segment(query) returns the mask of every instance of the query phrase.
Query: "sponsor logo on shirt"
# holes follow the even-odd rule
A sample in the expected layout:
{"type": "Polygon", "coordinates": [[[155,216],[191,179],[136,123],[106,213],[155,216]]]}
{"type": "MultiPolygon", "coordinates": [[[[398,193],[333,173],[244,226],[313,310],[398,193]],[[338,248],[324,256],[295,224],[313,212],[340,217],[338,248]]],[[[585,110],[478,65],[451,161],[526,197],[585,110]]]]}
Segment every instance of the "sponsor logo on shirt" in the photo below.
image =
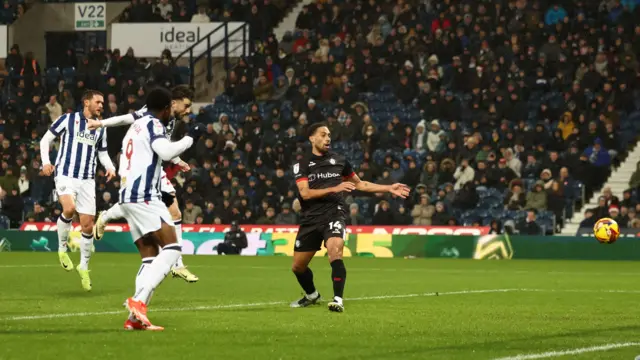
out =
{"type": "Polygon", "coordinates": [[[93,134],[89,132],[82,132],[78,131],[75,135],[76,140],[81,143],[93,146],[95,146],[98,137],[97,133],[93,134]]]}
{"type": "Polygon", "coordinates": [[[320,173],[318,174],[310,174],[308,178],[310,183],[311,182],[321,179],[329,179],[333,178],[340,177],[340,174],[336,173],[320,173]]]}

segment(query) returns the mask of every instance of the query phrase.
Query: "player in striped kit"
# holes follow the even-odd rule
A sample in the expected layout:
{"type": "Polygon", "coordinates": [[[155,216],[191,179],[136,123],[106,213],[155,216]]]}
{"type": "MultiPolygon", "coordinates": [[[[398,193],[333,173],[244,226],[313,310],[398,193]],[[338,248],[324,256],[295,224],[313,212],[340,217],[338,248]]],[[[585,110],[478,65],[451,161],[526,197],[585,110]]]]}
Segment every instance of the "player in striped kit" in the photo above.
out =
{"type": "MultiPolygon", "coordinates": [[[[162,173],[161,192],[163,201],[167,206],[174,222],[178,243],[182,244],[182,215],[175,197],[175,190],[171,182],[171,178],[177,172],[172,168],[177,167],[186,172],[190,170],[189,165],[178,157],[171,159],[172,165],[167,167],[167,171],[163,170],[162,173]]],[[[173,88],[171,92],[172,96],[171,109],[172,119],[167,127],[168,132],[176,133],[176,128],[185,123],[180,120],[189,113],[193,96],[193,92],[185,85],[180,85],[173,88]]],[[[97,129],[103,127],[108,127],[130,125],[145,113],[146,107],[134,113],[118,116],[99,121],[98,120],[90,121],[89,126],[90,129],[97,129]]],[[[104,234],[106,226],[110,221],[123,217],[121,206],[117,204],[106,211],[100,213],[96,221],[96,225],[94,229],[94,235],[97,240],[100,240],[104,234]]],[[[196,282],[200,279],[188,270],[183,261],[181,255],[171,271],[173,277],[181,278],[189,283],[196,282]]],[[[171,139],[171,133],[167,136],[171,139]]]]}
{"type": "Polygon", "coordinates": [[[147,100],[147,112],[132,124],[122,142],[123,154],[120,158],[119,173],[121,180],[120,198],[119,202],[123,215],[127,219],[133,240],[139,251],[142,258],[142,264],[137,276],[135,295],[126,300],[125,305],[131,313],[123,326],[128,330],[162,330],[164,328],[151,324],[147,316],[147,306],[156,288],[162,281],[181,255],[181,247],[177,239],[171,215],[161,198],[161,162],[173,159],[189,148],[193,144],[194,132],[199,131],[197,126],[186,136],[175,143],[167,139],[165,126],[168,122],[171,115],[171,95],[168,90],[160,88],[150,91],[147,100]]]}
{"type": "Polygon", "coordinates": [[[95,179],[97,160],[105,167],[108,182],[115,176],[115,168],[107,152],[107,136],[106,129],[97,129],[93,130],[88,128],[88,121],[99,117],[103,109],[103,96],[99,91],[88,90],[83,95],[82,100],[84,108],[82,112],[64,114],[56,120],[40,142],[43,172],[47,177],[55,173],[56,190],[62,209],[62,213],[57,222],[57,229],[59,240],[58,256],[61,266],[68,271],[73,270],[74,266],[67,253],[68,240],[74,214],[78,213],[82,231],[82,237],[80,245],[81,259],[76,269],[81,279],[82,286],[86,291],[90,291],[92,287],[88,268],[93,246],[93,236],[94,218],[96,210],[95,179]],[[49,157],[50,144],[57,137],[61,137],[61,144],[54,167],[51,163],[49,157]]]}

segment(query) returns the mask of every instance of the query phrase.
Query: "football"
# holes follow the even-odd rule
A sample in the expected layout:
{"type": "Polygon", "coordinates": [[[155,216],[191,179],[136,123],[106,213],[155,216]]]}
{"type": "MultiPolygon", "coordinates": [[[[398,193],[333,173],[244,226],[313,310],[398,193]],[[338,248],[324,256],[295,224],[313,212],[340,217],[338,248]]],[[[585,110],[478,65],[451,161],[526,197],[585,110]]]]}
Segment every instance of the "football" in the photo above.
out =
{"type": "Polygon", "coordinates": [[[601,243],[605,243],[609,244],[613,243],[619,238],[620,232],[617,222],[610,218],[601,218],[595,223],[594,228],[594,234],[596,239],[601,243]]]}

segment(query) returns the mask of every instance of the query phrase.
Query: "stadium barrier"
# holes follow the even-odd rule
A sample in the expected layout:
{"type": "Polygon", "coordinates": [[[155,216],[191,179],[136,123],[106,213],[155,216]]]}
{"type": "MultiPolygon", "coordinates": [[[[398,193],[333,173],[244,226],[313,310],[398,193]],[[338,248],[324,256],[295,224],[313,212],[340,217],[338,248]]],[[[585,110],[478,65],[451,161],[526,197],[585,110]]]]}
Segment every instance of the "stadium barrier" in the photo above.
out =
{"type": "MultiPolygon", "coordinates": [[[[624,228],[620,229],[620,238],[640,238],[640,229],[627,228],[624,228]]],[[[577,236],[588,237],[594,237],[593,230],[592,226],[587,228],[579,228],[577,234],[577,236]]]]}
{"type": "MultiPolygon", "coordinates": [[[[366,257],[387,258],[396,257],[415,258],[510,259],[564,259],[587,260],[640,260],[640,240],[630,238],[621,240],[612,245],[603,245],[592,239],[584,237],[509,236],[503,235],[463,236],[439,235],[401,235],[353,233],[348,235],[344,252],[345,257],[366,257]]],[[[0,234],[0,251],[57,251],[57,233],[50,231],[18,231],[2,230],[0,234]]],[[[248,233],[248,248],[244,249],[242,255],[249,256],[292,256],[296,233],[262,233],[248,233]]],[[[224,233],[204,233],[191,232],[183,234],[183,254],[216,255],[216,245],[223,241],[224,233]]],[[[108,232],[101,241],[94,242],[95,252],[113,252],[136,253],[137,251],[127,232],[108,232]]],[[[70,234],[69,248],[75,253],[79,248],[80,232],[75,231],[70,234]]],[[[325,256],[327,251],[323,249],[315,256],[325,256]]]]}
{"type": "MultiPolygon", "coordinates": [[[[377,234],[410,235],[483,235],[489,233],[489,227],[462,227],[440,226],[347,226],[347,233],[368,233],[377,234]]],[[[247,233],[297,233],[298,229],[298,225],[241,225],[241,229],[247,233]]],[[[221,232],[226,232],[230,230],[230,225],[197,225],[183,224],[182,227],[183,232],[202,232],[206,233],[221,232]]],[[[56,223],[37,222],[26,222],[21,225],[20,230],[27,231],[56,231],[57,227],[56,223]]],[[[125,223],[123,224],[108,224],[105,231],[124,232],[129,232],[129,225],[125,223]]],[[[72,228],[76,231],[80,231],[81,228],[79,223],[74,223],[72,228]]]]}

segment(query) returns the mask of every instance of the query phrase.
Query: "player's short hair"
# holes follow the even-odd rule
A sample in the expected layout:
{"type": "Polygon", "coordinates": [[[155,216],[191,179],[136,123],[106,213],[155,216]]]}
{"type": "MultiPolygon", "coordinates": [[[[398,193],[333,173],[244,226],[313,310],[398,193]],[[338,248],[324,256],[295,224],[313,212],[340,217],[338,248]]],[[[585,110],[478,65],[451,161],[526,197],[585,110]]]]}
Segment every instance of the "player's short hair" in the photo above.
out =
{"type": "Polygon", "coordinates": [[[171,96],[172,100],[181,100],[185,98],[192,100],[194,96],[194,93],[188,85],[176,85],[171,91],[171,96]]]}
{"type": "Polygon", "coordinates": [[[170,107],[172,98],[171,93],[168,89],[162,88],[155,88],[148,93],[146,104],[148,109],[155,112],[164,110],[170,107]]]}
{"type": "Polygon", "coordinates": [[[324,123],[325,122],[321,122],[319,123],[315,123],[309,126],[308,131],[308,135],[309,137],[315,135],[316,131],[320,128],[323,127],[327,127],[328,129],[328,124],[324,123]]]}
{"type": "Polygon", "coordinates": [[[82,102],[84,102],[86,100],[92,100],[94,96],[100,96],[104,97],[103,93],[99,92],[101,91],[93,90],[87,90],[83,93],[82,98],[82,102]]]}

